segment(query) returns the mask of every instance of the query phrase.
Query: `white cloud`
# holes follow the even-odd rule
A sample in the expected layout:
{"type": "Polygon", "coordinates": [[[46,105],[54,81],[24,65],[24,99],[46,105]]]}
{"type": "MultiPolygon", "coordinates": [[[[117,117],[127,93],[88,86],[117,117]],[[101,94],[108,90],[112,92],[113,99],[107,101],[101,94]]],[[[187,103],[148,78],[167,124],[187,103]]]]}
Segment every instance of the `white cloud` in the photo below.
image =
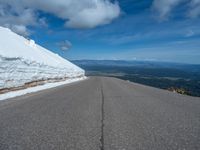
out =
{"type": "Polygon", "coordinates": [[[195,35],[195,32],[194,31],[190,29],[190,30],[187,31],[185,35],[185,37],[191,37],[195,35]]]}
{"type": "Polygon", "coordinates": [[[22,25],[26,27],[30,25],[36,25],[40,23],[45,24],[44,20],[42,20],[37,16],[37,12],[40,11],[47,13],[52,14],[66,21],[65,26],[73,28],[92,28],[101,25],[108,24],[120,15],[120,8],[118,3],[113,3],[108,0],[0,0],[0,25],[10,24],[10,26],[15,25],[22,26],[22,25]]]}
{"type": "Polygon", "coordinates": [[[26,27],[27,26],[21,25],[11,25],[13,26],[9,27],[10,29],[17,33],[21,35],[28,36],[30,32],[29,31],[26,27]]]}
{"type": "Polygon", "coordinates": [[[200,0],[193,0],[190,2],[190,6],[191,8],[189,14],[190,17],[195,18],[199,16],[200,16],[200,0]]]}
{"type": "Polygon", "coordinates": [[[72,46],[71,42],[67,40],[63,41],[62,41],[56,44],[60,47],[61,50],[67,50],[71,48],[72,46]]]}
{"type": "MultiPolygon", "coordinates": [[[[153,1],[153,5],[154,11],[155,9],[158,13],[159,18],[163,20],[167,19],[169,16],[172,10],[176,8],[176,7],[182,3],[186,3],[187,9],[187,13],[186,11],[187,16],[189,16],[191,18],[195,18],[200,16],[200,0],[155,0],[153,1]]],[[[185,13],[184,11],[183,13],[185,13]]]]}
{"type": "Polygon", "coordinates": [[[28,36],[29,34],[29,30],[28,32],[27,26],[32,25],[36,25],[37,23],[37,17],[33,10],[31,9],[26,9],[18,10],[17,7],[15,8],[12,6],[6,5],[2,5],[0,0],[0,25],[6,27],[10,28],[10,29],[19,34],[24,36],[28,36]]]}
{"type": "Polygon", "coordinates": [[[78,12],[70,17],[69,21],[66,22],[66,26],[70,27],[79,28],[92,28],[97,26],[100,25],[108,24],[109,23],[114,19],[118,17],[120,13],[120,9],[117,3],[113,4],[108,1],[95,1],[97,2],[92,5],[94,5],[93,7],[89,7],[78,12]]]}
{"type": "Polygon", "coordinates": [[[182,1],[180,0],[154,0],[153,4],[153,8],[159,13],[158,15],[160,19],[166,19],[169,15],[172,9],[176,6],[182,1]]]}

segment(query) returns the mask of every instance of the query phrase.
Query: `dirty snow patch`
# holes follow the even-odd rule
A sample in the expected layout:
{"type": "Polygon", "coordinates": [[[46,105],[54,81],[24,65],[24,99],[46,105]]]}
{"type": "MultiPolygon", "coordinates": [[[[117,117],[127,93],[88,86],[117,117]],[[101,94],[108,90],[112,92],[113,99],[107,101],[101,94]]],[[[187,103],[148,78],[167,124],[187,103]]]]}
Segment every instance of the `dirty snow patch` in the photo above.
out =
{"type": "Polygon", "coordinates": [[[68,79],[68,80],[60,82],[51,83],[47,83],[43,85],[29,88],[21,90],[9,92],[4,94],[0,94],[0,100],[5,100],[10,98],[14,98],[15,97],[20,96],[31,93],[37,92],[43,90],[52,88],[67,84],[75,82],[80,81],[87,79],[87,77],[82,77],[80,78],[68,79]]]}

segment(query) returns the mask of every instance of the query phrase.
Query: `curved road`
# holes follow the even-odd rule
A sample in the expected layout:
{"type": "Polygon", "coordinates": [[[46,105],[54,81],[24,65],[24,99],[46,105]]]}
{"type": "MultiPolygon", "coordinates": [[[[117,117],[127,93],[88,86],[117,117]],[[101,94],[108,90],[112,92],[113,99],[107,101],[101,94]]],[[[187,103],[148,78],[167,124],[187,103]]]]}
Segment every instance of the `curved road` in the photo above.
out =
{"type": "Polygon", "coordinates": [[[200,98],[185,96],[166,91],[121,80],[113,78],[92,77],[87,80],[47,90],[0,102],[0,150],[200,150],[200,98]]]}

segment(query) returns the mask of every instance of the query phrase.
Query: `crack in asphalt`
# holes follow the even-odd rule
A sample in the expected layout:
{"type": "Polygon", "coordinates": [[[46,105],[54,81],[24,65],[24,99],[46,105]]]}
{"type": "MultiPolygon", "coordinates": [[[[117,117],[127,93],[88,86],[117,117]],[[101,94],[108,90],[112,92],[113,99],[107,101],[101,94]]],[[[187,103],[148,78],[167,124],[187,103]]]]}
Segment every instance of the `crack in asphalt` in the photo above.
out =
{"type": "Polygon", "coordinates": [[[104,120],[105,116],[104,107],[104,96],[103,89],[103,85],[101,85],[101,95],[102,99],[101,108],[101,134],[100,141],[101,145],[100,146],[100,150],[104,150],[104,120]]]}

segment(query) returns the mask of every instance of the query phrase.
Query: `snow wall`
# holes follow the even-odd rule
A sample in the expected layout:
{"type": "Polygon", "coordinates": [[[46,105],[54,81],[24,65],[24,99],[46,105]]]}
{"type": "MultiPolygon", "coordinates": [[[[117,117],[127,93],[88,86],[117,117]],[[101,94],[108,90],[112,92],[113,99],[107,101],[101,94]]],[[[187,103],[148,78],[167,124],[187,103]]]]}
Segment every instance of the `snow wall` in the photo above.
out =
{"type": "Polygon", "coordinates": [[[0,27],[0,89],[2,89],[22,86],[28,83],[39,81],[49,81],[56,80],[54,81],[62,80],[70,78],[79,78],[85,76],[85,71],[72,63],[48,50],[38,45],[32,40],[28,40],[23,37],[18,35],[14,33],[10,30],[6,28],[0,27]]]}

